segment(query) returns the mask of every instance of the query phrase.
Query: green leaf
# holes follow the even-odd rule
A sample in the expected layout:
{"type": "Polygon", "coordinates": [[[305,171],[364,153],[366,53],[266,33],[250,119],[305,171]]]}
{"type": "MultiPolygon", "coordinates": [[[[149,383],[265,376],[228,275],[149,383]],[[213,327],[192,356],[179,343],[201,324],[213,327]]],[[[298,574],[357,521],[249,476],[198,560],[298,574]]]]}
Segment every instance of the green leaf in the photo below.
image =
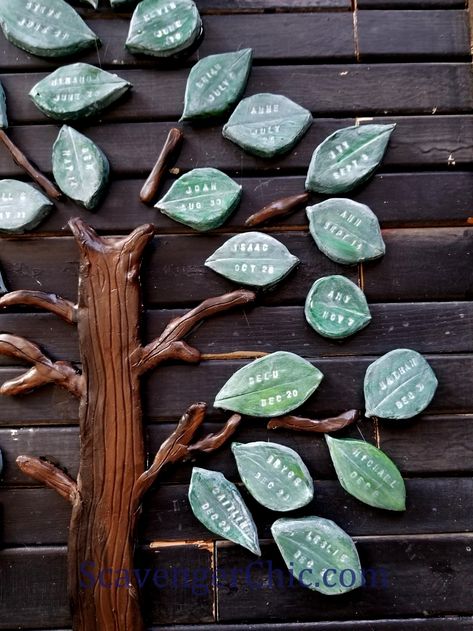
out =
{"type": "Polygon", "coordinates": [[[348,592],[361,586],[363,582],[362,571],[358,554],[353,541],[346,532],[330,520],[314,516],[297,519],[283,518],[274,522],[271,528],[272,534],[284,560],[292,575],[308,588],[326,595],[337,595],[348,592]]]}
{"type": "Polygon", "coordinates": [[[245,444],[233,443],[231,448],[235,458],[240,476],[245,486],[252,496],[262,505],[272,510],[279,511],[287,511],[296,509],[306,505],[313,499],[314,491],[312,478],[307,468],[298,454],[288,447],[270,442],[258,441],[245,444]]]}
{"type": "Polygon", "coordinates": [[[237,106],[229,120],[223,128],[223,136],[234,142],[248,152],[259,156],[270,157],[287,152],[297,143],[313,122],[311,113],[285,96],[266,93],[260,93],[244,99],[237,106]]]}
{"type": "Polygon", "coordinates": [[[95,208],[104,193],[108,181],[109,169],[109,162],[98,146],[90,139],[65,124],[61,129],[53,147],[52,161],[54,178],[62,192],[73,200],[89,209],[95,208]]]}
{"type": "Polygon", "coordinates": [[[323,377],[323,373],[307,361],[292,352],[278,351],[256,360],[238,370],[226,383],[216,396],[214,406],[248,415],[260,417],[272,417],[285,414],[298,407],[309,398],[319,385],[323,377]]]}
{"type": "Polygon", "coordinates": [[[359,126],[348,127],[337,131],[332,134],[316,148],[311,160],[306,181],[306,188],[311,191],[327,194],[336,194],[348,191],[368,179],[382,160],[395,124],[384,125],[376,124],[368,124],[359,126]]]}
{"type": "Polygon", "coordinates": [[[0,129],[8,129],[8,121],[6,105],[6,98],[4,90],[2,85],[0,82],[0,129]]]}
{"type": "Polygon", "coordinates": [[[271,287],[287,275],[299,262],[282,243],[270,236],[259,232],[248,232],[230,238],[205,261],[205,265],[227,278],[240,284],[256,287],[271,287]]]}
{"type": "Polygon", "coordinates": [[[340,483],[345,490],[359,500],[371,506],[396,511],[404,511],[406,495],[404,481],[396,465],[379,449],[365,441],[352,439],[338,439],[325,435],[326,440],[335,469],[340,483]]]}
{"type": "Polygon", "coordinates": [[[305,304],[305,316],[309,324],[321,335],[328,338],[338,339],[348,337],[366,326],[371,321],[371,314],[363,291],[351,281],[339,274],[318,279],[312,286],[307,296],[305,304]]]}
{"type": "Polygon", "coordinates": [[[378,219],[368,206],[343,198],[334,198],[306,208],[310,226],[310,232],[320,250],[333,261],[344,264],[352,264],[381,257],[385,252],[385,245],[382,237],[378,219]]]}
{"type": "Polygon", "coordinates": [[[226,539],[242,546],[257,555],[261,554],[259,544],[257,530],[250,512],[237,488],[232,482],[228,481],[222,473],[194,467],[189,489],[189,500],[193,513],[202,524],[212,532],[226,539]]]}
{"type": "Polygon", "coordinates": [[[40,192],[32,186],[21,181],[8,179],[0,180],[0,232],[11,233],[21,233],[34,228],[49,214],[53,207],[53,203],[40,192]]]}
{"type": "Polygon", "coordinates": [[[418,414],[428,406],[434,395],[438,384],[435,374],[430,366],[423,356],[414,350],[406,349],[396,349],[384,355],[369,366],[364,379],[364,388],[366,411],[366,416],[371,417],[375,416],[390,419],[403,419],[410,418],[418,414]]]}
{"type": "Polygon", "coordinates": [[[132,85],[118,76],[91,65],[83,63],[77,63],[61,67],[37,83],[29,93],[34,103],[43,113],[52,118],[66,121],[84,118],[98,113],[122,96],[132,85]]]}
{"type": "Polygon", "coordinates": [[[101,41],[86,24],[75,10],[63,0],[1,0],[0,7],[0,24],[6,37],[11,43],[28,52],[42,57],[59,57],[73,54],[85,49],[98,46],[101,41]]]}
{"type": "Polygon", "coordinates": [[[251,68],[252,50],[248,48],[240,51],[211,55],[199,60],[191,70],[186,85],[184,111],[181,120],[218,116],[226,112],[241,96],[245,88],[251,68]]]}
{"type": "Polygon", "coordinates": [[[197,168],[180,177],[171,187],[164,197],[154,206],[174,220],[200,231],[207,231],[222,225],[238,205],[241,195],[241,187],[229,177],[219,170],[212,168],[197,168]]]}
{"type": "Polygon", "coordinates": [[[0,273],[0,295],[2,295],[8,292],[8,290],[6,286],[1,272],[0,273]]]}
{"type": "Polygon", "coordinates": [[[180,53],[194,45],[202,33],[202,22],[197,8],[193,0],[143,0],[137,6],[133,14],[125,46],[132,53],[146,54],[161,57],[168,57],[180,53]]]}

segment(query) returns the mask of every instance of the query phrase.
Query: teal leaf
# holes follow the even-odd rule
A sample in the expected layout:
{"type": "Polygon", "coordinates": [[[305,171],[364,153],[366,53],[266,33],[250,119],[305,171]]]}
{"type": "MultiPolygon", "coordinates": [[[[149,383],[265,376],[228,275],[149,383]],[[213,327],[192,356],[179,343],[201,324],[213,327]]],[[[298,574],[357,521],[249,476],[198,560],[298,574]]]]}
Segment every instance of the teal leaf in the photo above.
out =
{"type": "Polygon", "coordinates": [[[2,85],[0,82],[0,129],[8,129],[8,121],[6,103],[6,96],[2,85]]]}
{"type": "Polygon", "coordinates": [[[8,179],[0,180],[0,232],[11,233],[21,233],[34,228],[49,214],[54,205],[42,193],[32,186],[21,181],[8,179]]]}

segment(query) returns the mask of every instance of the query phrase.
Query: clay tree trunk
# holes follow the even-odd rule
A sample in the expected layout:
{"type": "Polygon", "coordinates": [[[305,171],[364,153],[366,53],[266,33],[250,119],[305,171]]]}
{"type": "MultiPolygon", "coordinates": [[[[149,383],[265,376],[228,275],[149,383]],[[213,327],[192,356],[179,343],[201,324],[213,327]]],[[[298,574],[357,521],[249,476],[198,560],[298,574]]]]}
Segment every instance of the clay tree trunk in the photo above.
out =
{"type": "Polygon", "coordinates": [[[140,392],[140,376],[163,361],[171,358],[197,362],[201,354],[181,340],[198,321],[215,313],[254,300],[253,293],[242,290],[208,300],[168,325],[161,336],[144,347],[139,337],[140,301],[139,270],[144,249],[154,235],[154,227],[146,224],[124,238],[100,237],[80,219],[74,219],[69,223],[80,250],[79,297],[76,305],[54,295],[40,292],[17,291],[0,298],[0,306],[26,304],[46,308],[71,323],[77,323],[82,367],[81,375],[67,362],[53,362],[28,340],[7,334],[0,335],[0,352],[21,358],[34,365],[23,376],[2,385],[2,394],[17,394],[47,383],[57,383],[80,398],[80,462],[77,482],[47,460],[22,455],[16,460],[23,471],[56,490],[72,504],[68,549],[68,585],[74,631],[140,631],[144,629],[133,565],[135,524],[144,494],[154,481],[164,465],[184,459],[195,451],[211,451],[219,447],[234,431],[240,420],[238,414],[231,417],[219,433],[190,444],[205,415],[206,405],[198,402],[188,409],[172,434],[162,445],[150,466],[146,468],[140,392]]]}

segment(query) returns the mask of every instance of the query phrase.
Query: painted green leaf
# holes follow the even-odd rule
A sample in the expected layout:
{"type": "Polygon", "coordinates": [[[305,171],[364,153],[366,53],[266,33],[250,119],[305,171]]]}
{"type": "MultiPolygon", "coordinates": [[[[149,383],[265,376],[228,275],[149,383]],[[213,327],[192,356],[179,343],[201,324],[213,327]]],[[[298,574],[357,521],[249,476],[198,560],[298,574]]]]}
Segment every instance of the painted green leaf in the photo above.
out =
{"type": "Polygon", "coordinates": [[[53,207],[53,203],[40,192],[32,186],[21,181],[6,179],[0,180],[0,232],[13,233],[21,233],[34,228],[47,216],[53,207]]]}
{"type": "Polygon", "coordinates": [[[333,198],[306,208],[306,210],[310,225],[310,231],[319,249],[333,261],[344,264],[354,264],[364,261],[378,258],[385,254],[385,245],[382,237],[378,219],[368,206],[343,198],[333,198]]]}
{"type": "Polygon", "coordinates": [[[371,314],[363,291],[351,281],[339,274],[318,279],[312,286],[307,296],[305,304],[305,316],[309,324],[321,335],[325,337],[337,339],[348,337],[366,326],[371,321],[371,314]]]}
{"type": "Polygon", "coordinates": [[[404,511],[406,495],[404,480],[395,464],[378,448],[362,440],[348,439],[338,439],[325,435],[326,440],[335,469],[340,483],[345,490],[359,500],[371,506],[396,511],[404,511]]]}
{"type": "Polygon", "coordinates": [[[108,181],[109,169],[109,162],[98,146],[90,139],[65,124],[61,129],[53,147],[52,163],[54,177],[61,191],[73,200],[89,209],[95,208],[104,193],[108,181]]]}
{"type": "Polygon", "coordinates": [[[191,48],[199,38],[202,32],[202,22],[197,8],[193,0],[143,0],[137,6],[133,14],[125,46],[131,52],[163,57],[172,56],[191,48]]]}
{"type": "Polygon", "coordinates": [[[348,534],[332,521],[324,518],[314,516],[297,519],[284,518],[279,519],[272,524],[271,530],[276,543],[286,564],[295,578],[305,586],[326,595],[338,595],[360,587],[363,582],[362,571],[358,554],[354,543],[348,534]]]}
{"type": "Polygon", "coordinates": [[[187,81],[185,94],[184,111],[181,120],[218,116],[226,112],[241,96],[247,83],[251,67],[252,50],[248,48],[239,51],[212,55],[206,57],[197,62],[191,70],[187,81]]]}
{"type": "Polygon", "coordinates": [[[0,0],[0,24],[6,37],[11,43],[28,52],[42,57],[59,57],[73,54],[87,48],[98,46],[100,40],[72,7],[63,0],[0,0]]]}
{"type": "Polygon", "coordinates": [[[314,489],[312,478],[301,458],[294,450],[288,447],[270,442],[258,441],[246,444],[238,443],[233,443],[231,448],[235,458],[240,476],[245,486],[252,496],[262,505],[272,510],[279,511],[287,511],[296,509],[306,505],[313,499],[314,489]]]}
{"type": "Polygon", "coordinates": [[[367,124],[359,126],[348,127],[337,131],[332,134],[315,149],[310,163],[306,181],[306,188],[311,191],[327,194],[336,194],[348,191],[368,179],[382,160],[395,124],[384,125],[376,124],[367,124]]]}
{"type": "Polygon", "coordinates": [[[180,177],[171,187],[164,197],[154,206],[174,220],[200,231],[207,231],[222,225],[238,205],[241,195],[241,186],[222,172],[213,168],[197,168],[180,177]]]}
{"type": "Polygon", "coordinates": [[[410,418],[418,414],[428,406],[434,395],[438,384],[435,374],[430,366],[423,356],[414,350],[406,349],[396,349],[384,355],[369,366],[364,379],[364,388],[366,411],[366,416],[371,417],[375,416],[390,419],[403,419],[410,418]]]}
{"type": "Polygon", "coordinates": [[[223,136],[232,141],[250,153],[265,157],[270,157],[287,152],[297,143],[313,122],[311,113],[285,96],[266,93],[260,93],[244,99],[237,106],[229,120],[223,128],[223,136]]]}
{"type": "Polygon", "coordinates": [[[323,377],[323,373],[307,361],[292,352],[278,351],[258,359],[243,367],[233,374],[216,396],[214,406],[248,415],[260,417],[272,417],[285,414],[298,407],[309,398],[319,385],[323,377]]]}
{"type": "Polygon", "coordinates": [[[225,277],[240,284],[261,288],[273,286],[283,278],[299,263],[299,259],[291,254],[285,246],[274,238],[266,234],[258,232],[248,232],[230,238],[205,261],[205,265],[225,277]]]}
{"type": "Polygon", "coordinates": [[[194,467],[189,488],[189,500],[193,513],[204,526],[212,532],[226,539],[242,546],[257,555],[261,554],[259,544],[257,530],[252,517],[240,493],[235,485],[226,479],[222,473],[194,467]]]}
{"type": "Polygon", "coordinates": [[[0,295],[2,295],[6,293],[8,291],[6,286],[1,272],[0,273],[0,295]]]}
{"type": "Polygon", "coordinates": [[[2,85],[0,82],[0,129],[8,129],[8,121],[6,103],[6,96],[2,85]]]}
{"type": "Polygon", "coordinates": [[[91,65],[83,63],[76,63],[61,67],[37,83],[31,90],[29,94],[35,104],[43,113],[52,118],[66,121],[84,118],[98,113],[122,96],[132,85],[118,76],[91,65]]]}

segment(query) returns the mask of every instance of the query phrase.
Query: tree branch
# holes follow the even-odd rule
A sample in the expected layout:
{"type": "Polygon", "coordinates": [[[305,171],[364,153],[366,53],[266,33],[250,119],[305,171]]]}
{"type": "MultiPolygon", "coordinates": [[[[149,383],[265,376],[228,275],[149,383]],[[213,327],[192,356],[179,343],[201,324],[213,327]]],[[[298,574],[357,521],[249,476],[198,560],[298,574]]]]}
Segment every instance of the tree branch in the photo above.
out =
{"type": "Polygon", "coordinates": [[[337,431],[357,421],[360,417],[360,411],[352,409],[337,416],[319,420],[293,416],[285,416],[272,419],[267,423],[267,429],[285,428],[297,431],[304,431],[322,433],[337,431]]]}
{"type": "Polygon", "coordinates": [[[200,321],[213,315],[250,302],[255,299],[255,293],[245,290],[238,290],[233,292],[205,300],[199,305],[184,315],[171,321],[160,336],[141,350],[138,362],[138,368],[141,374],[145,373],[166,359],[176,358],[194,362],[200,360],[200,352],[181,342],[182,338],[190,332],[200,321]]]}
{"type": "Polygon", "coordinates": [[[222,429],[218,432],[209,434],[200,440],[188,446],[188,452],[198,452],[210,453],[220,447],[234,434],[240,423],[242,417],[238,414],[233,414],[228,420],[222,429]]]}
{"type": "Polygon", "coordinates": [[[32,368],[18,378],[5,382],[0,389],[0,394],[9,395],[16,395],[49,383],[54,383],[66,389],[76,396],[81,397],[84,390],[83,378],[75,370],[71,364],[61,361],[53,362],[43,354],[37,345],[23,338],[7,334],[0,334],[0,353],[8,356],[15,357],[33,364],[32,368]]]}
{"type": "Polygon", "coordinates": [[[77,322],[76,311],[77,308],[75,304],[54,294],[50,294],[39,291],[19,290],[7,294],[0,298],[0,307],[5,307],[17,305],[25,305],[39,307],[57,315],[67,322],[72,323],[77,322]]]}
{"type": "Polygon", "coordinates": [[[78,498],[78,491],[76,482],[63,471],[47,460],[22,455],[17,457],[16,462],[22,472],[36,480],[53,489],[60,495],[72,504],[76,502],[78,498]]]}

